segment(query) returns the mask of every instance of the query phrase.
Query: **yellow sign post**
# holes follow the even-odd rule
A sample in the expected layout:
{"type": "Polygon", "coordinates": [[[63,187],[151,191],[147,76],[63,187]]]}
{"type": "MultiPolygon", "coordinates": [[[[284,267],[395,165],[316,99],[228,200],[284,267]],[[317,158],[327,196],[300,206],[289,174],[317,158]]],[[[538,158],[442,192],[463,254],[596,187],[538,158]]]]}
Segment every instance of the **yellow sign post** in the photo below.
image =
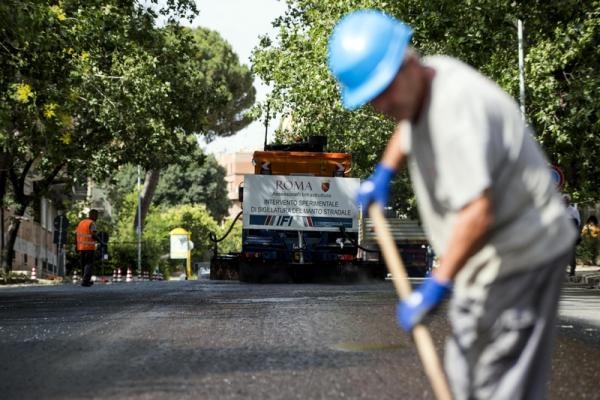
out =
{"type": "Polygon", "coordinates": [[[193,243],[191,240],[191,232],[188,231],[182,228],[174,228],[170,233],[170,259],[186,259],[186,279],[190,279],[192,275],[191,266],[191,251],[193,248],[193,243]]]}
{"type": "MultiPolygon", "coordinates": [[[[188,244],[187,261],[187,273],[188,279],[192,277],[191,260],[191,250],[192,250],[194,246],[192,241],[190,240],[188,240],[188,244]]],[[[191,231],[189,237],[190,239],[191,237],[191,231]]]]}

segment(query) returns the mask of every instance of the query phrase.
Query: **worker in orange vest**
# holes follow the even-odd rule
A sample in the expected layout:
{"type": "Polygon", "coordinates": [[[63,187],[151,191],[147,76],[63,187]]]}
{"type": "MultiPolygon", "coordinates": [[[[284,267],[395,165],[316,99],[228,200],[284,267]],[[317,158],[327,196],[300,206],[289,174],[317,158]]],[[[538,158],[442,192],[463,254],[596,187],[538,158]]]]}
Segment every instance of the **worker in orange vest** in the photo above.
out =
{"type": "Polygon", "coordinates": [[[91,279],[95,258],[96,243],[100,241],[96,233],[97,231],[95,223],[98,217],[98,211],[94,209],[91,209],[88,214],[88,218],[81,220],[76,229],[76,249],[80,254],[80,264],[82,272],[82,286],[87,287],[94,285],[91,279]]]}

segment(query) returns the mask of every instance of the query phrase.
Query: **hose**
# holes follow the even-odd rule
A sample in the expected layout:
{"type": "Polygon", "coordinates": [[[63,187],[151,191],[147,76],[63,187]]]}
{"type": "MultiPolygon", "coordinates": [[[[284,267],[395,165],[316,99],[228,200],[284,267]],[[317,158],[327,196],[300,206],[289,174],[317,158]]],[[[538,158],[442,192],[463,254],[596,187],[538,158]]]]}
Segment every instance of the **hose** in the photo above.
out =
{"type": "Polygon", "coordinates": [[[240,211],[234,219],[226,233],[219,239],[217,239],[216,235],[212,232],[209,233],[209,238],[212,242],[217,243],[218,243],[225,239],[229,234],[233,228],[239,217],[242,215],[243,211],[240,211]]]}

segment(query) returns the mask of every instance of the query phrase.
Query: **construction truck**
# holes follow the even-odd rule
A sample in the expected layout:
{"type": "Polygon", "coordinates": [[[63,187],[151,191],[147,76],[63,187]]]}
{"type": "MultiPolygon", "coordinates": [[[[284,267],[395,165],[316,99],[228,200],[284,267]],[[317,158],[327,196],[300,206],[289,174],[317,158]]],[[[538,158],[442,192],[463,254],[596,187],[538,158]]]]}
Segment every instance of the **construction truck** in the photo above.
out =
{"type": "MultiPolygon", "coordinates": [[[[222,238],[211,237],[215,245],[210,274],[211,279],[238,279],[245,282],[300,281],[328,278],[347,280],[359,277],[385,278],[386,269],[373,236],[369,220],[362,220],[355,199],[361,180],[350,176],[352,168],[352,155],[345,153],[324,152],[325,137],[311,137],[308,142],[266,146],[264,151],[255,151],[253,155],[254,174],[246,175],[239,193],[242,210],[238,217],[243,216],[242,248],[240,253],[219,255],[216,245],[222,238]]],[[[415,230],[409,238],[406,229],[392,229],[410,271],[419,276],[426,267],[426,242],[421,231],[415,230]]]]}
{"type": "Polygon", "coordinates": [[[239,254],[221,256],[216,254],[211,263],[211,279],[231,279],[236,277],[245,282],[302,281],[323,278],[347,278],[360,273],[369,273],[374,271],[360,271],[361,265],[357,257],[358,253],[359,211],[354,198],[360,184],[360,179],[350,177],[352,156],[346,153],[324,152],[325,138],[312,136],[308,142],[267,146],[264,151],[257,151],[253,153],[254,174],[245,176],[243,186],[239,192],[243,211],[242,248],[239,254]]]}

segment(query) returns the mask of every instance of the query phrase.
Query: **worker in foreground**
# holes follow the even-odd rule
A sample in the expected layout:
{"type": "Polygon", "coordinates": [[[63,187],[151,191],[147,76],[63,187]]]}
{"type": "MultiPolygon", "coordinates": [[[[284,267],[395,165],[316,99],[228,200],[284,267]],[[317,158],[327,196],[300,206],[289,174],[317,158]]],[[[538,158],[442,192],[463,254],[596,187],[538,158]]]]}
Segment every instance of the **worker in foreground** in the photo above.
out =
{"type": "Polygon", "coordinates": [[[567,218],[564,206],[552,183],[547,161],[524,122],[514,100],[494,83],[472,68],[453,58],[441,56],[419,58],[409,46],[412,31],[409,26],[380,11],[360,10],[347,15],[338,22],[330,38],[328,60],[330,69],[340,85],[342,105],[350,111],[366,104],[398,123],[372,176],[361,185],[357,199],[365,211],[371,202],[386,206],[391,181],[398,168],[407,160],[423,226],[435,251],[440,257],[440,267],[396,309],[399,323],[408,332],[453,291],[449,312],[452,330],[446,349],[445,365],[455,399],[545,399],[560,288],[575,240],[575,230],[567,218]]]}

